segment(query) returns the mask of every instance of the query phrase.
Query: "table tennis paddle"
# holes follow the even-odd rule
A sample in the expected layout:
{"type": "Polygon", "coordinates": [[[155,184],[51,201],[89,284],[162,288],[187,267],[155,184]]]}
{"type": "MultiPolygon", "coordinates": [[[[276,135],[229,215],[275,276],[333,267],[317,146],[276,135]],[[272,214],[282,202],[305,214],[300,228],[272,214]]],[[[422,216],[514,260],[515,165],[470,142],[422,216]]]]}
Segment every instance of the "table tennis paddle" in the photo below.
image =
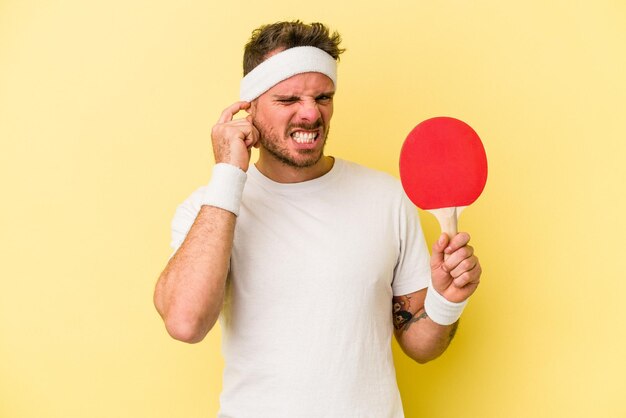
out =
{"type": "Polygon", "coordinates": [[[480,138],[472,128],[462,121],[449,117],[435,117],[419,123],[408,135],[401,149],[400,162],[400,178],[406,194],[415,205],[434,214],[440,224],[442,231],[452,238],[457,232],[457,223],[460,212],[478,198],[483,190],[487,179],[487,161],[485,151],[480,138]]]}

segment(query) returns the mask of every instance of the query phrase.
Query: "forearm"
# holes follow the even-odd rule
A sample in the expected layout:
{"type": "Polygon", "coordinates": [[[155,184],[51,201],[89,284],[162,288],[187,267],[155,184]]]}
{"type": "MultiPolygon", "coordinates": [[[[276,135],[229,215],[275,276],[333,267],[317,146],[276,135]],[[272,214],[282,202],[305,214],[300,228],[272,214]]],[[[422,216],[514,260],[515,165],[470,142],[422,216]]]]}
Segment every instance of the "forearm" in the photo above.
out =
{"type": "Polygon", "coordinates": [[[427,305],[427,292],[435,291],[431,289],[424,289],[410,294],[393,297],[393,314],[395,333],[396,338],[403,351],[410,357],[420,363],[425,363],[438,357],[447,349],[455,334],[458,324],[458,316],[448,317],[441,317],[441,307],[436,300],[427,305]],[[427,312],[428,307],[430,313],[434,315],[431,319],[427,312]]]}
{"type": "Polygon", "coordinates": [[[451,239],[443,233],[434,245],[430,263],[431,271],[431,282],[428,288],[407,295],[393,296],[393,314],[396,337],[404,352],[412,358],[421,363],[429,361],[441,355],[447,348],[455,335],[460,317],[470,297],[477,288],[482,271],[478,259],[473,253],[473,248],[468,245],[469,237],[468,233],[459,233],[451,239]]]}
{"type": "Polygon", "coordinates": [[[233,213],[214,207],[204,205],[201,209],[181,246],[170,260],[159,278],[155,288],[154,303],[166,326],[168,332],[173,338],[190,343],[200,342],[217,321],[224,299],[226,278],[228,273],[236,217],[233,213]]]}
{"type": "Polygon", "coordinates": [[[441,325],[436,323],[430,319],[423,308],[422,308],[409,320],[404,323],[401,327],[397,327],[395,331],[396,338],[403,351],[411,358],[420,363],[425,363],[438,357],[446,350],[454,337],[459,323],[458,321],[450,325],[441,325]]]}

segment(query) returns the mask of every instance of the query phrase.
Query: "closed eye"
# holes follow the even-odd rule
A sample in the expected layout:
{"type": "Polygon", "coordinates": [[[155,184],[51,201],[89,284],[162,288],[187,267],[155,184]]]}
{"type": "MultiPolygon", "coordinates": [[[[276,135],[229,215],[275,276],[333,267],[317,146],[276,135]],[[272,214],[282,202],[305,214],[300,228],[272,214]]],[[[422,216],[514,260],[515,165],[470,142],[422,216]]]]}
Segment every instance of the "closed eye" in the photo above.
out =
{"type": "Polygon", "coordinates": [[[300,98],[296,96],[293,96],[289,97],[281,97],[276,99],[277,102],[284,104],[289,104],[298,102],[300,99],[300,98]]]}
{"type": "Polygon", "coordinates": [[[316,96],[316,101],[319,102],[328,102],[332,100],[333,99],[333,95],[328,94],[324,94],[317,97],[316,96]]]}

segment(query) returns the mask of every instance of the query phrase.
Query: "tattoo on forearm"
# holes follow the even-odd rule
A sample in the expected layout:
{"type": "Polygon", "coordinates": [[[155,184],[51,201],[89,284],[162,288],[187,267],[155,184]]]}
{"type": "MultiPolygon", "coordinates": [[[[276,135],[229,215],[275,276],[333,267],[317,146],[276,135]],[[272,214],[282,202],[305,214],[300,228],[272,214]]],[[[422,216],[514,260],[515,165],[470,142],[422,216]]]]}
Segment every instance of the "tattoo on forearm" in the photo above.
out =
{"type": "Polygon", "coordinates": [[[410,325],[420,320],[428,317],[425,311],[418,315],[413,315],[409,312],[403,311],[401,313],[409,315],[403,316],[401,320],[397,317],[396,318],[397,321],[394,325],[397,330],[407,331],[410,325]]]}
{"type": "Polygon", "coordinates": [[[405,331],[410,327],[410,325],[420,320],[428,317],[423,307],[420,311],[413,313],[411,307],[411,296],[401,296],[394,298],[393,309],[393,321],[395,329],[405,331]]]}

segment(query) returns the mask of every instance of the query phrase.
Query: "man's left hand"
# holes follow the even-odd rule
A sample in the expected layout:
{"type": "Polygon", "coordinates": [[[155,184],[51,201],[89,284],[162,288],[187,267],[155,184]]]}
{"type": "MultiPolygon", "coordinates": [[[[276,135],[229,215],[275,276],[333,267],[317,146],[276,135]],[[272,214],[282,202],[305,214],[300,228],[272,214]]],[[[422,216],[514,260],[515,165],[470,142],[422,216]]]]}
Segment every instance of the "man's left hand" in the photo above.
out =
{"type": "Polygon", "coordinates": [[[469,245],[470,235],[462,231],[450,239],[447,234],[443,233],[433,247],[430,261],[432,282],[435,290],[450,302],[462,302],[471,296],[478,286],[482,270],[478,259],[474,254],[474,248],[469,245]]]}

